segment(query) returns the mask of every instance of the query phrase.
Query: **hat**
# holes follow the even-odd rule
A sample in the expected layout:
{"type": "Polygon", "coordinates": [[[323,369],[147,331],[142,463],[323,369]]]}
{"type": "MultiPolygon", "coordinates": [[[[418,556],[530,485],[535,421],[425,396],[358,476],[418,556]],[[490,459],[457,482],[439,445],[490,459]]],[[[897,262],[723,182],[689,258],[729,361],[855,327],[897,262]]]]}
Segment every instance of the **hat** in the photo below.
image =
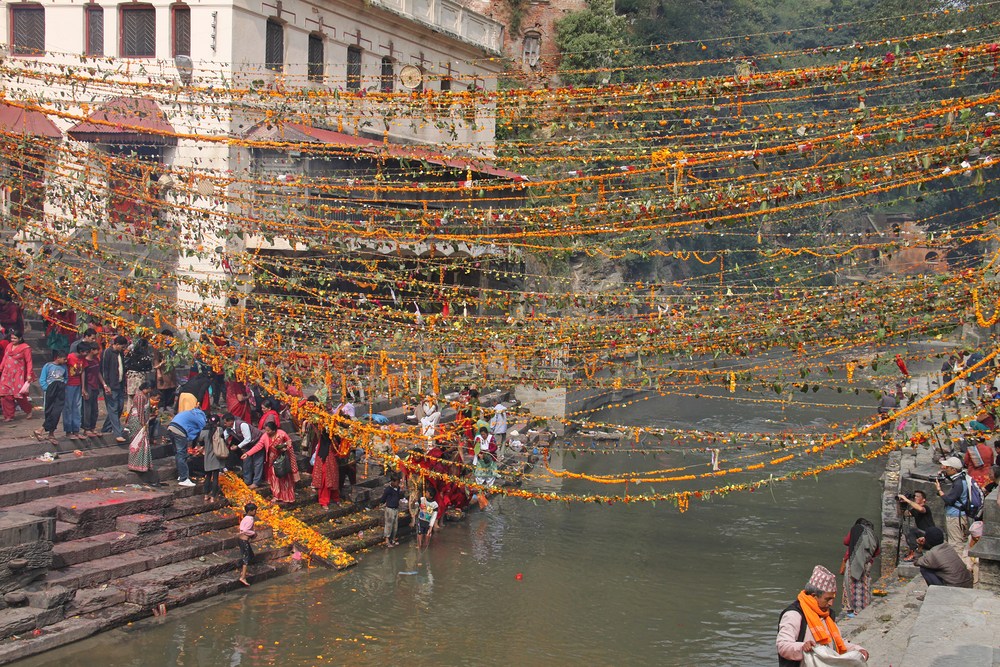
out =
{"type": "Polygon", "coordinates": [[[837,592],[836,576],[826,568],[820,565],[816,565],[813,570],[812,574],[807,584],[814,587],[819,590],[825,592],[837,592]]]}
{"type": "Polygon", "coordinates": [[[944,543],[944,534],[940,527],[932,526],[925,531],[923,549],[928,550],[944,543]]]}
{"type": "Polygon", "coordinates": [[[512,430],[507,434],[512,438],[516,438],[519,436],[519,432],[516,430],[512,430]]]}
{"type": "Polygon", "coordinates": [[[503,403],[499,403],[494,406],[494,410],[499,412],[506,411],[506,407],[503,403]]]}
{"type": "Polygon", "coordinates": [[[962,470],[964,466],[962,462],[959,458],[953,456],[945,458],[940,461],[940,465],[943,467],[948,467],[952,468],[956,470],[962,470]]]}

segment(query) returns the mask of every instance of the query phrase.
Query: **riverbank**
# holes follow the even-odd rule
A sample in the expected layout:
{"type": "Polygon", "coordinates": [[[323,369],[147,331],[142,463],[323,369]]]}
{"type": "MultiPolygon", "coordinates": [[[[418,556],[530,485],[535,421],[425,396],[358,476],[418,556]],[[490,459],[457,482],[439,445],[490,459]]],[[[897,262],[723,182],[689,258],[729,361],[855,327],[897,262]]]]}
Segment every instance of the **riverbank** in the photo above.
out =
{"type": "MultiPolygon", "coordinates": [[[[885,596],[873,598],[873,603],[854,618],[844,619],[839,624],[846,637],[870,650],[870,667],[958,665],[965,667],[993,667],[1000,662],[1000,598],[992,590],[927,587],[915,566],[900,561],[907,547],[900,533],[908,527],[897,502],[897,494],[924,491],[936,524],[944,526],[944,507],[934,490],[933,481],[940,469],[941,450],[949,448],[947,443],[960,441],[964,431],[963,425],[974,418],[974,404],[961,401],[948,401],[905,416],[910,426],[896,436],[905,438],[951,422],[955,427],[930,435],[925,444],[917,444],[890,454],[883,479],[882,526],[882,579],[875,585],[885,591],[885,596]]],[[[942,378],[934,372],[908,379],[906,392],[918,399],[941,387],[942,378]]],[[[990,521],[1000,513],[988,506],[986,520],[990,521]]],[[[995,491],[988,500],[996,506],[995,491]]]]}

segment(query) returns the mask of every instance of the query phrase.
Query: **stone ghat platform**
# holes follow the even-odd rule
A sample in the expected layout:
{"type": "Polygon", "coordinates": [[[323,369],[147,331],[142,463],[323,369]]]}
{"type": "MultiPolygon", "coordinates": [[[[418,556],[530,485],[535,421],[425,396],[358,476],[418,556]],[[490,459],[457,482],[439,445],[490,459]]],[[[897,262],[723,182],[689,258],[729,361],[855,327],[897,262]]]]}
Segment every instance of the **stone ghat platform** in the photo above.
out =
{"type": "MultiPolygon", "coordinates": [[[[240,514],[223,501],[205,502],[200,487],[187,488],[176,485],[176,470],[171,448],[164,444],[154,445],[154,472],[140,475],[127,469],[128,446],[113,444],[111,437],[53,444],[35,440],[30,433],[41,421],[18,416],[14,423],[0,426],[0,664],[6,664],[166,610],[238,588],[239,557],[237,527],[240,514]],[[46,452],[59,454],[53,462],[38,458],[46,452]]],[[[387,480],[376,473],[347,489],[345,501],[326,510],[319,507],[307,473],[303,473],[294,505],[285,507],[352,554],[381,542],[381,512],[367,509],[387,480]]],[[[264,527],[255,541],[256,562],[248,571],[251,583],[286,573],[302,565],[290,545],[278,546],[264,527]]]]}

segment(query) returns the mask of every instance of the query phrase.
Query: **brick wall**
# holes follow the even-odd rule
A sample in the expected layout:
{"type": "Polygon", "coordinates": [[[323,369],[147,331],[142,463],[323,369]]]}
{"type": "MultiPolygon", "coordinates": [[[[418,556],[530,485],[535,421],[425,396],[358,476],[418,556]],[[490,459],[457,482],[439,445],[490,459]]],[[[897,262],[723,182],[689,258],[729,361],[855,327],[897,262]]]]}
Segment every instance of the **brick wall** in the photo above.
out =
{"type": "Polygon", "coordinates": [[[586,8],[586,0],[522,0],[520,11],[520,24],[515,31],[511,26],[512,14],[512,0],[459,0],[464,6],[502,22],[506,27],[503,47],[504,53],[527,72],[533,72],[544,78],[551,78],[561,58],[555,42],[555,32],[554,23],[569,13],[586,8]],[[525,39],[533,34],[539,38],[539,60],[537,65],[532,67],[523,62],[525,39]]]}

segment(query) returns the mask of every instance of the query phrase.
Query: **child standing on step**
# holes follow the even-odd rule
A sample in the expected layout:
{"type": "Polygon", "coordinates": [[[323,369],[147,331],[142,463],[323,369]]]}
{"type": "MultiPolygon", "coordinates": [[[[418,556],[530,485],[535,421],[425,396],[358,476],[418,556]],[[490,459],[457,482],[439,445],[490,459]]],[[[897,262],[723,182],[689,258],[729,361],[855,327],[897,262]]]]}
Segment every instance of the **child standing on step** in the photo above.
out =
{"type": "Polygon", "coordinates": [[[66,352],[59,350],[53,350],[53,360],[43,366],[39,380],[39,384],[44,394],[44,420],[42,429],[34,431],[34,436],[39,439],[46,437],[52,443],[56,442],[54,433],[64,408],[66,397],[66,383],[68,378],[67,359],[66,352]]]}
{"type": "Polygon", "coordinates": [[[239,546],[240,550],[242,567],[239,582],[246,586],[251,586],[247,579],[248,566],[253,563],[254,555],[250,542],[256,535],[254,528],[255,518],[257,507],[254,503],[249,503],[245,505],[245,515],[239,525],[239,546]]]}

